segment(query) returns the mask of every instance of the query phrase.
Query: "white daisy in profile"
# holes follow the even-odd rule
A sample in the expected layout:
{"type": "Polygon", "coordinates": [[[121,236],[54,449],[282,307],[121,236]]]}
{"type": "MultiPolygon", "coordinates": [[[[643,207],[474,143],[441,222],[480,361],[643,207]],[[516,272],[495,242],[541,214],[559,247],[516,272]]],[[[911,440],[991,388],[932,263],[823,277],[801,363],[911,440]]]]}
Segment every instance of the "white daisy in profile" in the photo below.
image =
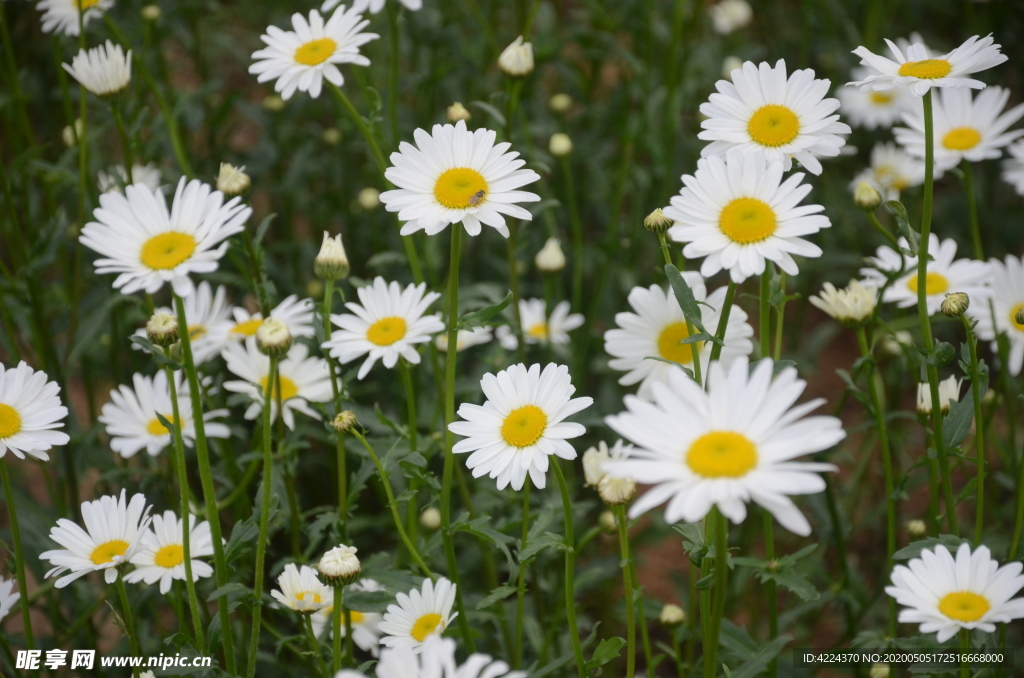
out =
{"type": "MultiPolygon", "coordinates": [[[[493,328],[489,327],[477,327],[467,330],[458,330],[456,342],[456,352],[461,352],[471,347],[488,343],[493,340],[493,328]]],[[[448,347],[448,338],[446,333],[442,332],[435,337],[435,344],[440,351],[446,352],[448,347]]]]}
{"type": "Polygon", "coordinates": [[[407,235],[423,229],[429,235],[440,233],[450,224],[462,223],[468,234],[475,236],[481,232],[483,224],[492,227],[508,239],[509,233],[504,216],[530,221],[533,215],[515,203],[540,201],[539,195],[518,189],[541,178],[534,170],[521,169],[525,163],[518,152],[509,152],[510,144],[506,142],[495,144],[496,132],[486,129],[468,130],[464,120],[452,125],[434,125],[430,134],[419,128],[414,133],[416,146],[403,141],[398,152],[391,154],[392,167],[387,168],[385,177],[398,188],[380,194],[380,198],[389,212],[398,212],[398,219],[404,223],[400,234],[407,235]]]}
{"type": "MultiPolygon", "coordinates": [[[[274,388],[271,406],[271,419],[276,420],[280,415],[289,429],[295,428],[294,411],[318,420],[322,417],[306,402],[320,403],[328,402],[332,397],[329,369],[326,360],[309,357],[309,349],[303,344],[295,342],[278,364],[278,379],[279,389],[274,388]]],[[[255,338],[249,338],[242,344],[229,344],[223,354],[230,372],[244,380],[224,382],[225,390],[247,395],[253,400],[244,415],[247,420],[257,419],[262,411],[265,391],[269,374],[269,357],[258,350],[255,338]]]]}
{"type": "MultiPolygon", "coordinates": [[[[901,121],[903,113],[921,105],[920,100],[912,96],[906,89],[896,88],[883,91],[865,91],[849,86],[837,88],[836,95],[840,102],[840,110],[852,125],[867,129],[887,129],[901,121]]],[[[851,76],[856,80],[862,80],[868,76],[869,70],[862,68],[855,68],[851,76]]]]}
{"type": "Polygon", "coordinates": [[[774,68],[763,62],[758,66],[749,61],[731,74],[733,80],[719,80],[716,84],[717,93],[710,94],[709,101],[700,106],[700,111],[705,117],[698,138],[712,142],[701,150],[702,157],[723,156],[733,148],[756,151],[772,162],[779,163],[788,172],[794,158],[809,172],[818,176],[823,170],[818,158],[838,156],[845,140],[841,135],[849,134],[852,130],[834,114],[840,105],[837,99],[825,98],[830,85],[830,80],[816,79],[812,69],[796,70],[787,78],[785,60],[779,60],[774,68]]]}
{"type": "Polygon", "coordinates": [[[830,416],[805,416],[826,401],[819,399],[796,405],[807,384],[798,378],[796,368],[786,367],[773,379],[773,362],[768,358],[750,366],[746,358],[738,358],[729,369],[717,362],[711,364],[707,378],[707,392],[679,370],[671,372],[667,383],[653,385],[653,403],[628,395],[625,399],[626,412],[605,418],[611,428],[636,446],[626,461],[608,461],[603,468],[611,475],[631,478],[655,486],[635,502],[628,513],[634,518],[667,501],[665,517],[668,522],[697,523],[715,506],[735,524],[746,519],[746,502],[755,502],[771,513],[787,529],[804,537],[811,533],[810,525],[789,496],[822,492],[826,485],[817,472],[836,470],[831,464],[792,461],[798,457],[827,450],[845,437],[840,419],[830,416]]]}
{"type": "MultiPolygon", "coordinates": [[[[1024,134],[1022,129],[1006,131],[1024,116],[1024,104],[1020,104],[1003,113],[1010,96],[1009,90],[999,87],[988,87],[972,99],[972,93],[968,89],[958,88],[941,90],[933,103],[935,164],[942,169],[950,169],[964,160],[973,162],[1001,157],[1003,148],[1024,134]]],[[[925,155],[924,110],[904,114],[904,120],[908,126],[894,129],[895,139],[912,155],[922,159],[925,155]]]]}
{"type": "Polygon", "coordinates": [[[57,525],[50,530],[50,538],[65,548],[42,552],[39,557],[54,566],[46,573],[45,578],[62,575],[54,584],[59,589],[91,572],[104,570],[105,583],[113,583],[117,576],[117,568],[132,559],[143,547],[143,537],[150,518],[145,496],[141,494],[134,494],[130,501],[126,501],[126,493],[123,489],[120,496],[104,496],[97,500],[84,502],[81,506],[81,514],[85,529],[65,518],[58,519],[57,525]]]}
{"type": "Polygon", "coordinates": [[[424,579],[421,588],[397,594],[396,603],[389,605],[379,626],[379,630],[384,635],[381,639],[381,645],[388,647],[406,646],[418,651],[428,637],[442,634],[457,616],[457,612],[452,612],[456,594],[456,586],[446,578],[440,577],[435,584],[429,579],[424,579]]]}
{"type": "Polygon", "coordinates": [[[1008,147],[1008,157],[1003,164],[1002,178],[1009,184],[1013,186],[1018,195],[1024,196],[1024,141],[1019,141],[1008,147]]]}
{"type": "MultiPolygon", "coordinates": [[[[384,8],[386,0],[354,0],[352,6],[352,11],[362,13],[368,11],[373,14],[377,14],[384,8]]],[[[422,7],[422,0],[399,0],[400,4],[410,11],[419,11],[422,7]]],[[[321,7],[321,11],[325,13],[329,12],[339,5],[344,0],[325,0],[321,7]]]]}
{"type": "MultiPolygon", "coordinates": [[[[898,200],[902,191],[924,184],[925,166],[923,160],[909,154],[898,145],[886,142],[887,143],[876,143],[871,152],[871,166],[858,174],[850,184],[851,193],[855,191],[860,182],[866,182],[880,193],[884,200],[898,200]]],[[[941,176],[942,170],[938,169],[936,175],[941,176]]]]}
{"type": "MultiPolygon", "coordinates": [[[[634,286],[627,298],[633,312],[620,312],[615,315],[616,328],[605,331],[605,350],[612,358],[608,364],[613,370],[625,372],[618,380],[624,387],[639,383],[639,396],[650,399],[652,384],[667,381],[669,371],[676,369],[673,365],[649,357],[659,358],[693,368],[693,344],[680,343],[690,336],[684,314],[673,292],[652,284],[649,288],[634,286]]],[[[732,306],[724,337],[724,345],[719,358],[726,366],[737,358],[751,354],[753,331],[746,312],[738,306],[732,306]]],[[[723,286],[708,295],[703,277],[697,272],[682,272],[683,277],[700,305],[702,323],[712,333],[717,329],[727,290],[723,286]]],[[[700,364],[704,369],[709,364],[712,343],[700,341],[695,344],[700,364]]]]}
{"type": "MultiPolygon", "coordinates": [[[[476,653],[471,655],[462,665],[457,665],[455,658],[456,644],[454,640],[437,636],[428,636],[419,650],[403,645],[385,649],[375,669],[375,678],[526,678],[527,673],[520,671],[511,671],[506,662],[492,659],[489,655],[476,653]]],[[[336,674],[335,678],[368,678],[365,674],[355,671],[346,670],[336,674]]]]}
{"type": "MultiPolygon", "coordinates": [[[[226,298],[227,289],[219,285],[215,293],[208,282],[202,281],[196,286],[193,294],[183,299],[194,362],[197,366],[217,356],[228,342],[228,332],[232,325],[230,320],[231,308],[226,298]]],[[[176,315],[174,310],[168,307],[161,307],[155,311],[176,315]]],[[[142,338],[147,336],[147,329],[143,327],[134,333],[142,338]]]]}
{"type": "Polygon", "coordinates": [[[20,599],[20,593],[14,590],[17,581],[13,578],[9,579],[0,578],[0,620],[3,620],[10,612],[20,599]]]}
{"type": "MultiPolygon", "coordinates": [[[[570,312],[570,304],[567,300],[556,304],[549,317],[547,313],[545,300],[535,298],[520,300],[519,307],[525,344],[549,344],[555,346],[568,345],[570,341],[569,332],[584,325],[584,315],[570,312]]],[[[503,325],[497,328],[496,335],[501,346],[507,350],[516,350],[518,346],[517,337],[509,326],[503,325]]]]}
{"type": "Polygon", "coordinates": [[[80,242],[105,257],[95,261],[97,274],[119,273],[112,286],[127,295],[140,290],[153,294],[169,282],[177,295],[187,298],[195,289],[189,274],[213,272],[227,249],[227,238],[242,231],[252,211],[235,198],[225,203],[223,194],[198,180],[186,181],[184,176],[179,183],[169,213],[162,192],[137,184],[126,187],[126,195],[113,191],[100,195],[100,207],[93,212],[96,221],[87,223],[81,232],[80,242]]]}
{"type": "MultiPolygon", "coordinates": [[[[101,170],[97,174],[97,186],[100,193],[111,191],[122,192],[122,187],[129,184],[127,172],[123,165],[114,165],[109,172],[101,170]]],[[[154,191],[160,188],[162,179],[160,170],[154,163],[143,164],[135,163],[132,167],[132,175],[133,183],[140,184],[154,191]]]]}
{"type": "Polygon", "coordinates": [[[851,280],[845,288],[838,289],[830,283],[824,283],[823,289],[818,295],[809,297],[810,303],[841,323],[848,326],[855,326],[872,317],[878,301],[878,289],[876,285],[867,285],[858,280],[851,280]]]}
{"type": "MultiPolygon", "coordinates": [[[[290,295],[283,300],[271,311],[270,316],[280,321],[286,325],[292,337],[310,337],[314,336],[313,324],[314,320],[314,303],[312,299],[306,298],[300,300],[297,295],[290,295]]],[[[254,337],[263,322],[262,314],[258,311],[253,313],[242,307],[236,307],[231,310],[234,322],[229,325],[228,339],[242,340],[248,337],[254,337]]]]}
{"type": "MultiPolygon", "coordinates": [[[[122,385],[110,393],[111,401],[103,405],[99,421],[103,423],[110,440],[110,448],[127,460],[143,449],[151,456],[155,456],[172,444],[172,433],[156,416],[161,416],[173,424],[175,420],[165,371],[161,370],[151,377],[135,373],[132,386],[122,385]]],[[[194,419],[187,386],[180,371],[174,373],[182,438],[185,445],[192,446],[195,434],[194,419]]],[[[221,409],[203,413],[207,438],[230,438],[230,429],[226,425],[212,420],[229,415],[228,409],[221,409]]]]}
{"type": "Polygon", "coordinates": [[[0,363],[0,459],[9,451],[20,459],[25,459],[25,453],[43,461],[49,460],[48,450],[54,446],[67,444],[71,438],[59,429],[63,427],[63,420],[68,414],[59,397],[60,388],[56,382],[49,381],[46,373],[35,370],[22,360],[17,367],[9,368],[0,363]]]}
{"type": "MultiPolygon", "coordinates": [[[[928,313],[933,314],[938,312],[947,292],[966,292],[975,303],[991,294],[988,284],[990,279],[989,263],[968,259],[955,260],[957,245],[953,239],[940,240],[936,234],[930,233],[928,252],[931,259],[926,265],[926,294],[928,313]]],[[[905,273],[884,290],[882,302],[897,304],[901,309],[916,306],[918,302],[918,258],[906,256],[887,246],[881,246],[877,249],[876,256],[867,258],[867,262],[873,266],[860,269],[866,284],[881,287],[889,276],[898,272],[902,263],[905,273]]],[[[909,245],[903,237],[897,242],[902,249],[909,245]]]]}
{"type": "Polygon", "coordinates": [[[81,26],[87,26],[92,19],[100,19],[104,12],[114,6],[114,0],[41,0],[36,6],[42,13],[42,32],[47,33],[57,33],[69,36],[78,36],[80,31],[79,16],[81,12],[81,26]]]}
{"type": "Polygon", "coordinates": [[[278,578],[279,590],[272,590],[271,595],[281,604],[295,611],[305,614],[313,613],[333,603],[333,589],[320,581],[315,568],[305,565],[297,568],[294,563],[288,563],[278,578]]]}
{"type": "Polygon", "coordinates": [[[1000,48],[990,35],[983,39],[974,36],[952,51],[936,57],[922,43],[914,43],[903,49],[886,38],[893,59],[875,54],[862,45],[852,52],[861,58],[861,64],[867,68],[868,74],[860,80],[849,84],[865,90],[889,90],[897,87],[908,88],[915,96],[924,96],[932,87],[947,88],[966,87],[980,89],[985,87],[985,83],[965,76],[999,65],[1008,59],[1000,52],[1000,48]]]}
{"type": "Polygon", "coordinates": [[[426,291],[426,284],[410,285],[403,289],[397,282],[386,283],[382,277],[376,277],[372,284],[357,289],[359,303],[347,302],[346,307],[353,313],[332,315],[331,322],[338,327],[321,346],[344,365],[366,355],[366,359],[358,370],[358,379],[363,379],[377,361],[381,360],[387,369],[394,368],[400,356],[412,364],[419,364],[420,358],[416,346],[430,342],[432,335],[445,329],[438,314],[425,315],[428,307],[440,298],[440,294],[426,291]]]}
{"type": "Polygon", "coordinates": [[[127,87],[131,78],[131,49],[126,55],[121,46],[108,41],[104,44],[88,50],[83,49],[74,57],[71,65],[62,64],[63,68],[88,91],[97,96],[103,97],[116,94],[127,87]]]}
{"type": "Polygon", "coordinates": [[[497,489],[501,490],[510,485],[515,490],[521,490],[528,475],[537,488],[545,488],[550,454],[570,461],[578,455],[568,440],[583,435],[586,429],[580,424],[564,421],[569,417],[592,405],[594,400],[589,397],[571,398],[575,390],[567,366],[551,363],[546,366],[516,364],[495,374],[485,374],[481,380],[481,388],[487,399],[482,406],[465,403],[460,404],[458,415],[463,419],[449,424],[449,430],[465,438],[452,447],[455,454],[472,453],[466,462],[476,478],[486,475],[497,480],[497,489]]]}
{"type": "Polygon", "coordinates": [[[682,176],[684,186],[663,213],[676,223],[667,232],[673,241],[686,243],[682,254],[691,259],[706,257],[699,272],[706,278],[724,269],[729,270],[731,278],[736,283],[764,272],[766,261],[774,261],[786,274],[795,275],[800,271],[792,256],[821,257],[822,249],[803,238],[831,225],[821,205],[799,205],[811,190],[810,184],[801,184],[804,174],[797,172],[783,181],[783,165],[769,161],[764,154],[733,149],[723,158],[713,156],[699,160],[696,174],[682,176]]]}
{"type": "MultiPolygon", "coordinates": [[[[955,376],[951,376],[939,382],[938,387],[940,408],[944,413],[949,411],[952,403],[959,401],[962,381],[955,376]]],[[[932,401],[929,383],[917,383],[917,411],[922,414],[932,414],[932,401]]]]}
{"type": "MultiPolygon", "coordinates": [[[[379,655],[380,635],[379,625],[383,618],[381,614],[372,612],[362,612],[350,609],[345,609],[342,616],[341,633],[345,638],[346,628],[346,615],[352,630],[352,639],[356,646],[375,657],[379,655]]],[[[311,618],[314,633],[318,638],[326,631],[328,637],[332,637],[333,597],[331,604],[316,611],[311,618]]],[[[373,592],[385,590],[373,579],[361,579],[345,588],[347,592],[373,592]]]]}
{"type": "Polygon", "coordinates": [[[260,39],[268,46],[251,54],[255,61],[249,68],[249,73],[258,75],[257,81],[261,83],[275,79],[274,89],[287,101],[297,90],[306,92],[315,99],[320,95],[324,79],[336,86],[343,86],[344,78],[338,66],[346,63],[364,66],[370,65],[370,61],[360,53],[359,48],[380,36],[362,31],[369,23],[354,7],[346,10],[343,6],[326,21],[317,10],[310,10],[308,19],[298,12],[291,16],[293,30],[287,31],[271,25],[260,39]]]}
{"type": "Polygon", "coordinates": [[[911,559],[906,566],[897,564],[892,573],[892,584],[884,590],[903,607],[899,615],[900,623],[917,623],[922,634],[936,633],[936,641],[942,644],[963,629],[994,633],[997,623],[1007,623],[1024,617],[1024,597],[1013,598],[1024,586],[1023,564],[1015,561],[1001,567],[985,545],[972,550],[969,544],[961,543],[955,556],[943,545],[922,551],[920,557],[911,559]]]}
{"type": "Polygon", "coordinates": [[[1004,261],[992,258],[989,264],[989,274],[991,301],[991,313],[986,304],[972,304],[967,312],[978,321],[976,331],[980,340],[992,342],[993,352],[998,353],[996,341],[997,336],[1004,335],[1009,343],[1008,368],[1011,374],[1019,376],[1024,365],[1024,257],[1007,256],[1004,261]]]}
{"type": "MultiPolygon", "coordinates": [[[[150,526],[143,535],[143,548],[130,558],[130,562],[137,567],[124,577],[127,583],[143,583],[151,585],[159,581],[161,594],[166,595],[170,590],[174,580],[184,581],[186,577],[184,554],[184,522],[171,510],[154,515],[150,526]]],[[[198,558],[213,556],[213,542],[208,521],[202,521],[197,524],[195,515],[189,515],[189,550],[191,570],[194,581],[212,576],[214,568],[198,558]]]]}

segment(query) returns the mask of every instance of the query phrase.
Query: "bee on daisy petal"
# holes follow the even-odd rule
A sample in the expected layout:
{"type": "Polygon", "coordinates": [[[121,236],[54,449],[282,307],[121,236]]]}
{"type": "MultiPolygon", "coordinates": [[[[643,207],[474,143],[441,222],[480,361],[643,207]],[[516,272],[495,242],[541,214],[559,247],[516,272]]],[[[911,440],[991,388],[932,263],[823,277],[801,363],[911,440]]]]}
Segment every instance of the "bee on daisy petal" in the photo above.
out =
{"type": "MultiPolygon", "coordinates": [[[[151,585],[159,581],[161,594],[166,595],[170,590],[174,580],[184,581],[186,577],[183,540],[184,521],[178,518],[173,511],[168,510],[153,516],[152,522],[143,535],[143,548],[129,560],[137,568],[124,577],[127,583],[143,583],[151,585]]],[[[197,523],[195,516],[189,515],[189,550],[191,571],[194,581],[212,576],[214,568],[198,558],[213,556],[214,550],[209,524],[205,521],[197,523]]]]}
{"type": "Polygon", "coordinates": [[[459,614],[451,611],[455,602],[456,586],[447,579],[442,577],[435,583],[425,578],[420,589],[414,589],[406,593],[397,594],[395,603],[389,605],[379,626],[379,630],[384,635],[381,639],[381,644],[386,647],[395,647],[406,646],[418,652],[428,637],[442,634],[459,614]]]}
{"type": "Polygon", "coordinates": [[[50,460],[47,451],[54,446],[67,444],[71,438],[60,429],[64,425],[62,420],[69,414],[59,398],[60,388],[56,382],[49,381],[46,373],[35,370],[23,361],[13,368],[9,368],[0,363],[0,459],[9,451],[20,459],[24,459],[26,453],[42,461],[50,460]]]}

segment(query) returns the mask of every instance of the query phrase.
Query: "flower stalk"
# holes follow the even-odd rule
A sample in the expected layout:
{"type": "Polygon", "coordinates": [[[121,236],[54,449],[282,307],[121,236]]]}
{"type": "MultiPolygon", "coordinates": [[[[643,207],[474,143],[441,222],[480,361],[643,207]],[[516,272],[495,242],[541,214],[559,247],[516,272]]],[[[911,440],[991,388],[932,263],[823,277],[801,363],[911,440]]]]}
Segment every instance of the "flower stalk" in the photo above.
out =
{"type": "Polygon", "coordinates": [[[567,620],[578,674],[578,678],[586,678],[586,670],[575,610],[574,572],[575,562],[575,546],[572,507],[571,500],[566,482],[558,461],[552,461],[551,465],[555,472],[562,499],[565,529],[565,570],[564,583],[567,620]]]}

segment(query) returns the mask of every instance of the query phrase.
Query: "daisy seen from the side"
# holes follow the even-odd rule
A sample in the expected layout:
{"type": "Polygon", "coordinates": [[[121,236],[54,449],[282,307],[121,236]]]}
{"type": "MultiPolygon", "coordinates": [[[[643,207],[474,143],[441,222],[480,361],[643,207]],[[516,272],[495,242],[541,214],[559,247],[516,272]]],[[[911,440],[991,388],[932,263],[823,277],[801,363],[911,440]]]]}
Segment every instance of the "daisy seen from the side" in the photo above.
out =
{"type": "Polygon", "coordinates": [[[428,637],[442,634],[459,613],[452,611],[456,596],[456,585],[442,577],[435,582],[425,578],[419,589],[397,594],[395,603],[389,605],[378,628],[383,635],[380,643],[386,647],[407,646],[417,652],[428,637]]]}
{"type": "MultiPolygon", "coordinates": [[[[863,91],[855,87],[847,86],[837,88],[836,95],[840,102],[840,110],[853,125],[867,129],[887,129],[902,120],[902,114],[911,109],[915,105],[920,106],[919,101],[904,89],[896,88],[883,91],[863,91]]],[[[851,75],[855,80],[862,80],[868,76],[869,70],[862,68],[856,68],[851,75]]]]}
{"type": "Polygon", "coordinates": [[[278,578],[278,585],[279,589],[271,591],[271,595],[281,604],[295,611],[305,614],[311,614],[333,604],[333,589],[320,581],[316,569],[306,565],[298,567],[293,563],[288,563],[278,578]]]}
{"type": "Polygon", "coordinates": [[[1013,186],[1018,195],[1024,196],[1024,140],[1016,142],[1009,147],[1007,152],[1009,157],[1004,161],[1002,175],[1004,181],[1013,186]]]}
{"type": "MultiPolygon", "coordinates": [[[[858,174],[850,184],[850,190],[854,193],[861,181],[866,182],[880,193],[884,200],[898,200],[902,191],[912,187],[920,186],[924,183],[925,167],[923,160],[913,156],[895,143],[878,143],[871,149],[871,166],[858,174]]],[[[940,176],[942,172],[940,168],[935,175],[940,176]]]]}
{"type": "Polygon", "coordinates": [[[41,0],[36,7],[42,12],[42,32],[47,33],[58,33],[68,36],[78,36],[80,32],[80,13],[81,15],[81,26],[86,27],[91,20],[101,18],[105,12],[115,5],[114,0],[41,0]]]}
{"type": "MultiPolygon", "coordinates": [[[[364,12],[368,11],[372,14],[378,14],[385,6],[386,0],[354,0],[352,4],[352,10],[356,12],[364,12]]],[[[422,7],[422,0],[398,0],[400,4],[410,11],[419,11],[422,7]]],[[[344,0],[325,0],[321,7],[321,11],[325,13],[331,11],[340,4],[344,0]]]]}
{"type": "MultiPolygon", "coordinates": [[[[468,330],[459,329],[456,341],[456,352],[461,352],[471,347],[488,343],[494,338],[494,332],[492,327],[476,327],[468,330]]],[[[439,351],[446,352],[448,347],[448,339],[446,333],[440,333],[435,338],[435,344],[439,351]]]]}
{"type": "MultiPolygon", "coordinates": [[[[100,170],[97,174],[97,187],[100,193],[105,193],[112,190],[120,192],[123,186],[128,185],[128,176],[124,165],[119,165],[112,166],[109,171],[100,170]]],[[[152,191],[159,189],[161,185],[162,177],[159,167],[152,163],[143,164],[135,163],[132,167],[132,173],[133,183],[144,185],[152,191]]]]}
{"type": "Polygon", "coordinates": [[[998,355],[998,347],[996,340],[999,335],[1004,335],[1008,342],[1008,358],[1006,367],[1012,375],[1020,375],[1024,364],[1024,257],[1008,256],[1002,261],[993,258],[989,263],[990,276],[991,311],[986,304],[972,304],[967,312],[977,320],[976,332],[981,340],[992,342],[993,352],[998,355]]]}
{"type": "MultiPolygon", "coordinates": [[[[525,344],[549,344],[555,346],[570,344],[569,332],[584,325],[584,315],[577,313],[570,313],[570,303],[566,301],[558,302],[548,317],[546,300],[534,298],[520,300],[519,307],[525,344]]],[[[497,328],[496,335],[501,346],[509,351],[516,350],[518,343],[516,335],[508,325],[502,325],[497,328]]]]}
{"type": "MultiPolygon", "coordinates": [[[[124,577],[126,582],[152,584],[159,582],[160,593],[165,596],[170,590],[174,580],[184,581],[186,577],[184,545],[184,522],[171,510],[154,515],[151,524],[146,530],[142,538],[144,547],[129,559],[136,568],[124,577]]],[[[195,516],[189,515],[189,549],[191,573],[194,581],[212,576],[214,569],[200,558],[213,556],[214,550],[209,524],[205,521],[197,522],[195,516]]]]}
{"type": "MultiPolygon", "coordinates": [[[[313,323],[314,319],[313,300],[308,298],[301,299],[296,295],[290,295],[284,299],[270,312],[270,316],[284,323],[287,327],[292,337],[314,337],[313,323]]],[[[254,337],[263,322],[263,315],[258,311],[251,313],[243,307],[235,307],[230,310],[234,321],[229,324],[228,339],[237,340],[243,340],[248,337],[254,337]]]]}
{"type": "MultiPolygon", "coordinates": [[[[944,412],[949,412],[952,403],[958,402],[962,385],[962,381],[955,376],[951,376],[939,382],[938,387],[940,409],[944,412]]],[[[917,412],[927,415],[932,413],[932,401],[929,383],[917,383],[917,412]]]]}
{"type": "Polygon", "coordinates": [[[97,96],[103,97],[115,94],[126,88],[131,78],[131,50],[125,53],[120,45],[115,45],[108,39],[105,44],[87,50],[83,49],[73,59],[71,65],[62,64],[64,69],[87,90],[97,96]]]}
{"type": "Polygon", "coordinates": [[[6,579],[0,578],[0,622],[4,619],[18,602],[20,598],[20,593],[14,590],[17,582],[14,578],[10,579],[6,579]]]}
{"type": "MultiPolygon", "coordinates": [[[[352,630],[352,639],[356,646],[375,657],[379,654],[381,633],[379,629],[379,625],[383,618],[381,614],[373,612],[363,612],[345,608],[342,619],[341,631],[343,638],[346,631],[346,618],[352,630]]],[[[333,597],[331,604],[314,612],[311,619],[315,636],[319,637],[326,631],[328,638],[332,634],[331,626],[333,607],[333,597]]],[[[376,592],[385,590],[379,583],[371,579],[362,579],[346,587],[346,592],[376,592]]]]}
{"type": "Polygon", "coordinates": [[[54,446],[67,444],[71,438],[61,430],[68,413],[59,396],[60,388],[57,383],[49,380],[45,372],[35,370],[22,360],[16,367],[10,368],[0,363],[0,459],[9,451],[20,459],[24,459],[26,454],[43,461],[49,460],[48,450],[54,446]]]}

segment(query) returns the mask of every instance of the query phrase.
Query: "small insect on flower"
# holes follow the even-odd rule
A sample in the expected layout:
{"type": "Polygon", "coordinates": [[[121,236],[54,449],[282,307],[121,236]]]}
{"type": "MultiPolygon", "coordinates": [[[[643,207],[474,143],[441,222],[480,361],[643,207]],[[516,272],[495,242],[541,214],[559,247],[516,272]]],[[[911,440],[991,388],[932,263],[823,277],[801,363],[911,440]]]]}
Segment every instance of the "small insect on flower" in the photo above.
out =
{"type": "Polygon", "coordinates": [[[486,190],[481,189],[468,198],[467,202],[468,202],[470,206],[476,206],[483,200],[486,195],[486,190]]]}

